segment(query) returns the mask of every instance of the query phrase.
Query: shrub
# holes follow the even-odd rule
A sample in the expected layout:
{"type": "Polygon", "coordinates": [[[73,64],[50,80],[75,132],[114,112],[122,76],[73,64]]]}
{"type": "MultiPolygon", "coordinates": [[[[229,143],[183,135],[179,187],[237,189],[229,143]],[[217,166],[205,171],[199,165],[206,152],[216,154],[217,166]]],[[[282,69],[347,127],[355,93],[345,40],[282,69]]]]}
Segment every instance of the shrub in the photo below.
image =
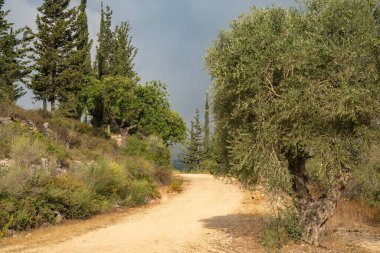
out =
{"type": "Polygon", "coordinates": [[[157,165],[162,166],[170,166],[171,160],[171,154],[168,148],[159,137],[153,135],[144,139],[138,136],[130,136],[128,140],[128,146],[124,149],[124,153],[129,156],[139,156],[144,157],[157,165]]]}
{"type": "Polygon", "coordinates": [[[130,183],[128,187],[129,191],[129,195],[126,199],[125,198],[124,205],[129,206],[139,206],[145,204],[150,198],[154,198],[156,195],[155,188],[149,181],[142,179],[144,180],[135,180],[130,183]]]}
{"type": "Polygon", "coordinates": [[[137,136],[133,135],[128,138],[128,144],[126,148],[124,149],[124,153],[129,156],[144,156],[146,153],[148,142],[145,140],[137,136]]]}
{"type": "Polygon", "coordinates": [[[177,192],[182,192],[183,188],[183,185],[184,181],[182,179],[178,178],[173,178],[170,184],[170,187],[172,191],[177,192]]]}
{"type": "Polygon", "coordinates": [[[13,217],[11,214],[11,213],[14,208],[14,202],[9,199],[5,196],[0,195],[0,239],[4,236],[5,232],[13,225],[14,221],[13,217]]]}
{"type": "Polygon", "coordinates": [[[134,156],[136,157],[128,157],[126,158],[124,163],[127,170],[132,178],[138,180],[146,180],[150,182],[153,182],[153,174],[154,166],[151,162],[147,160],[142,157],[134,156]]]}
{"type": "Polygon", "coordinates": [[[119,164],[105,160],[102,160],[95,163],[88,165],[78,165],[73,168],[73,173],[78,179],[82,180],[92,189],[98,194],[102,196],[111,197],[126,196],[126,174],[123,168],[119,164]]]}
{"type": "Polygon", "coordinates": [[[34,164],[39,163],[42,158],[47,156],[47,147],[43,142],[36,138],[32,138],[27,135],[23,135],[17,137],[12,141],[10,153],[10,157],[13,158],[17,165],[25,167],[29,167],[34,164]]]}
{"type": "Polygon", "coordinates": [[[171,162],[171,153],[168,147],[164,144],[162,139],[156,136],[150,136],[148,137],[147,156],[145,156],[156,164],[160,166],[170,166],[171,162]]]}
{"type": "Polygon", "coordinates": [[[280,248],[284,245],[291,241],[300,241],[302,237],[303,228],[300,222],[299,216],[295,210],[291,209],[287,209],[286,211],[281,211],[276,219],[275,218],[261,234],[261,238],[262,244],[266,247],[271,249],[280,248]]]}
{"type": "Polygon", "coordinates": [[[154,166],[153,177],[155,181],[156,182],[161,185],[167,185],[172,181],[172,177],[173,173],[171,168],[163,166],[156,166],[155,168],[154,166]]]}
{"type": "Polygon", "coordinates": [[[211,159],[206,159],[208,160],[202,160],[199,166],[200,170],[205,172],[209,172],[213,174],[217,171],[218,171],[219,166],[217,162],[216,161],[211,159]]]}
{"type": "Polygon", "coordinates": [[[20,127],[15,124],[9,124],[7,125],[0,125],[0,159],[8,158],[10,157],[12,141],[19,136],[25,133],[25,131],[20,127]]]}
{"type": "Polygon", "coordinates": [[[4,194],[8,194],[12,196],[19,197],[21,197],[24,193],[24,188],[25,184],[30,178],[32,176],[30,172],[27,168],[21,166],[17,166],[13,164],[12,163],[9,169],[9,170],[0,177],[0,193],[4,194]]]}
{"type": "Polygon", "coordinates": [[[93,191],[82,182],[72,177],[68,176],[63,176],[65,177],[60,177],[51,181],[49,185],[45,187],[42,196],[46,204],[50,204],[52,210],[57,211],[65,217],[68,218],[87,218],[97,213],[101,210],[101,205],[100,200],[94,191],[93,191]]]}

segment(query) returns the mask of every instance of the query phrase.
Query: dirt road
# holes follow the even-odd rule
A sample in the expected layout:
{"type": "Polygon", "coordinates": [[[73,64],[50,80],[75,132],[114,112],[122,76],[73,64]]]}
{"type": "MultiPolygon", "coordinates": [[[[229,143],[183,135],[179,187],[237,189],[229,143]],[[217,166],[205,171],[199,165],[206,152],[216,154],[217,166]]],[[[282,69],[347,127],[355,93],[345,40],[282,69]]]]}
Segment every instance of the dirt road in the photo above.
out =
{"type": "Polygon", "coordinates": [[[204,224],[214,218],[231,215],[241,204],[244,194],[236,185],[227,184],[208,175],[183,175],[188,182],[186,190],[181,194],[173,198],[151,208],[146,209],[126,217],[119,223],[83,234],[58,243],[38,248],[26,248],[21,246],[0,248],[0,252],[54,253],[127,253],[156,253],[221,252],[208,244],[206,239],[213,231],[204,224]]]}

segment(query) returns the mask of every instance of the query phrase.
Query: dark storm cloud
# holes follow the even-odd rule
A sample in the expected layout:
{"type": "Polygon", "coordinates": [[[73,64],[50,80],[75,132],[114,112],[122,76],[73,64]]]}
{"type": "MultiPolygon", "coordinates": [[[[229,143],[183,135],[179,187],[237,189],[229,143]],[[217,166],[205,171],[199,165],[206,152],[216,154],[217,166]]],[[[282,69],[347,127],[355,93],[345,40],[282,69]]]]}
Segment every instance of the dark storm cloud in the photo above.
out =
{"type": "MultiPolygon", "coordinates": [[[[206,49],[216,37],[219,30],[226,27],[231,20],[243,13],[248,11],[251,5],[262,6],[279,5],[287,7],[295,2],[291,0],[277,1],[222,0],[105,0],[104,4],[110,5],[114,12],[114,25],[126,20],[131,23],[134,45],[140,49],[136,59],[136,69],[143,81],[154,80],[161,80],[167,84],[174,109],[181,113],[188,122],[197,107],[202,108],[204,103],[203,98],[211,83],[204,67],[203,59],[206,49]]],[[[12,10],[10,15],[11,19],[17,26],[30,25],[34,23],[36,14],[35,7],[41,4],[42,0],[6,0],[6,7],[12,10]]],[[[100,9],[100,0],[89,0],[89,6],[88,11],[91,36],[95,37],[99,27],[100,9]]],[[[24,106],[31,108],[30,95],[19,102],[24,106]]]]}

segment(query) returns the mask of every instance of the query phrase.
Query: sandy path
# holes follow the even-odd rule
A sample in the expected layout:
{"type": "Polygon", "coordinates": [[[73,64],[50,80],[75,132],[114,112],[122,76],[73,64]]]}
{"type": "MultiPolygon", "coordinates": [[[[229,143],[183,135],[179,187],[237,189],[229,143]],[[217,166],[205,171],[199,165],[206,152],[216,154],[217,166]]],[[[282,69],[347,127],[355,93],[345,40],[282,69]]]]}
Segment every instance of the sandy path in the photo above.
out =
{"type": "MultiPolygon", "coordinates": [[[[18,252],[37,253],[101,253],[105,252],[110,253],[145,253],[216,252],[220,252],[216,249],[212,249],[207,243],[207,239],[205,239],[212,231],[205,227],[205,221],[215,217],[229,215],[238,209],[241,204],[244,194],[236,185],[226,184],[219,180],[215,179],[209,175],[183,175],[189,182],[189,184],[183,193],[168,201],[154,207],[126,217],[122,222],[81,235],[60,243],[39,248],[23,250],[18,252]]],[[[0,250],[1,251],[7,252],[6,247],[0,250]]]]}

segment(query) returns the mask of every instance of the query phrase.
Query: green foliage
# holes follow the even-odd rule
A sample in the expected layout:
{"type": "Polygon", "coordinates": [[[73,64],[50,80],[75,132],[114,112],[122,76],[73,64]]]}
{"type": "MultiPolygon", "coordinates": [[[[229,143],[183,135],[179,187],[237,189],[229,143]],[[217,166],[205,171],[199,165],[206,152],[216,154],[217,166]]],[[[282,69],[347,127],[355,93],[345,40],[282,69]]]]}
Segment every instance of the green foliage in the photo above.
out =
{"type": "Polygon", "coordinates": [[[113,51],[115,47],[113,43],[113,34],[111,29],[112,21],[112,11],[109,6],[106,6],[106,10],[103,9],[103,2],[101,8],[101,13],[100,30],[98,36],[98,42],[99,46],[97,48],[96,61],[95,66],[96,64],[97,77],[101,80],[105,76],[109,75],[110,73],[112,58],[114,51],[113,51]]]}
{"type": "Polygon", "coordinates": [[[125,154],[129,156],[145,156],[146,152],[147,152],[148,142],[147,140],[135,135],[129,137],[128,144],[126,148],[124,150],[125,154]]]}
{"type": "Polygon", "coordinates": [[[171,162],[171,155],[170,150],[163,142],[159,137],[155,136],[150,136],[146,138],[135,136],[131,136],[129,140],[128,145],[125,149],[125,154],[131,156],[141,156],[151,161],[160,166],[169,166],[171,162]]]}
{"type": "Polygon", "coordinates": [[[47,157],[47,147],[43,142],[36,138],[32,138],[29,136],[23,135],[25,136],[20,136],[14,139],[11,145],[10,157],[13,158],[17,166],[24,167],[30,166],[31,164],[35,164],[40,162],[42,158],[47,157]]]}
{"type": "Polygon", "coordinates": [[[171,182],[170,185],[170,189],[175,192],[179,192],[178,193],[183,191],[183,183],[184,183],[183,179],[178,178],[174,178],[171,182]]]}
{"type": "Polygon", "coordinates": [[[37,129],[41,131],[41,125],[49,121],[49,139],[38,132],[34,132],[16,122],[0,126],[1,149],[0,154],[1,158],[12,158],[9,170],[2,169],[0,176],[0,234],[5,233],[7,229],[18,230],[33,228],[46,224],[57,224],[63,219],[86,218],[98,213],[112,209],[116,204],[128,206],[140,205],[157,196],[155,189],[157,185],[170,185],[172,174],[170,163],[170,150],[159,137],[152,136],[147,138],[131,136],[131,144],[124,153],[110,140],[99,138],[95,130],[75,120],[52,116],[39,112],[25,111],[19,108],[0,105],[1,115],[13,117],[18,121],[32,119],[36,122],[37,129]],[[67,173],[57,176],[56,162],[62,163],[67,173]],[[42,166],[41,158],[48,158],[47,168],[42,166]],[[87,162],[96,158],[95,162],[87,162]],[[72,160],[79,159],[83,162],[72,160]]]}
{"type": "Polygon", "coordinates": [[[154,186],[148,181],[144,179],[140,180],[132,181],[128,188],[130,194],[129,195],[126,199],[124,203],[127,206],[139,206],[145,204],[149,198],[153,199],[156,195],[156,192],[154,186]]]}
{"type": "Polygon", "coordinates": [[[165,84],[159,81],[152,81],[138,87],[137,94],[140,106],[139,115],[138,113],[136,122],[138,122],[139,131],[145,135],[157,134],[164,140],[166,144],[173,143],[178,143],[184,141],[186,130],[185,124],[181,116],[176,112],[171,110],[170,104],[168,100],[168,95],[165,84]]]}
{"type": "Polygon", "coordinates": [[[203,149],[205,159],[210,157],[210,115],[209,96],[207,92],[206,96],[204,114],[205,112],[205,116],[203,130],[204,135],[203,140],[203,149]]]}
{"type": "Polygon", "coordinates": [[[233,175],[250,187],[260,180],[273,192],[284,191],[292,195],[295,206],[305,219],[305,240],[310,243],[317,244],[323,225],[330,218],[335,206],[331,204],[340,200],[336,192],[344,189],[351,177],[364,171],[368,163],[371,145],[378,143],[378,138],[380,110],[379,62],[380,48],[378,2],[370,0],[361,1],[349,0],[306,0],[300,8],[285,9],[274,7],[262,9],[255,8],[231,23],[230,29],[221,31],[218,38],[207,53],[206,64],[213,81],[213,107],[216,120],[219,156],[223,173],[233,175]]]}
{"type": "Polygon", "coordinates": [[[113,58],[111,62],[110,70],[110,74],[114,76],[122,76],[127,77],[133,79],[137,79],[137,74],[134,70],[134,65],[133,61],[137,53],[137,49],[132,45],[132,38],[129,33],[131,29],[129,22],[122,22],[120,26],[116,26],[115,30],[113,34],[114,46],[115,45],[113,58]]]}
{"type": "Polygon", "coordinates": [[[25,132],[23,129],[12,124],[8,124],[10,125],[0,125],[0,159],[10,158],[11,146],[12,142],[16,137],[21,135],[25,132]]]}
{"type": "Polygon", "coordinates": [[[300,241],[302,238],[303,228],[300,224],[300,220],[298,215],[295,210],[289,210],[284,212],[280,212],[279,216],[272,221],[269,226],[264,229],[261,234],[261,241],[264,246],[270,249],[279,249],[290,241],[300,241]]]}
{"type": "Polygon", "coordinates": [[[151,161],[155,163],[156,165],[161,166],[169,167],[171,164],[171,152],[169,147],[164,144],[163,140],[159,137],[152,135],[147,138],[148,144],[146,151],[146,158],[151,161]]]}
{"type": "Polygon", "coordinates": [[[374,123],[379,115],[378,55],[379,47],[377,19],[372,15],[376,6],[373,1],[357,1],[345,0],[333,1],[306,1],[305,8],[300,11],[296,9],[285,10],[280,8],[254,9],[233,22],[230,30],[221,31],[218,39],[208,52],[206,59],[208,69],[214,81],[213,103],[220,142],[220,157],[227,156],[224,160],[225,168],[231,168],[230,172],[249,184],[255,183],[260,176],[265,177],[273,188],[292,191],[292,162],[305,156],[307,173],[318,185],[333,186],[337,176],[346,168],[359,171],[366,161],[369,145],[374,141],[373,134],[378,127],[374,123]]]}
{"type": "Polygon", "coordinates": [[[166,91],[166,86],[160,82],[153,82],[142,85],[137,84],[135,80],[125,77],[118,76],[114,77],[106,77],[101,81],[94,78],[88,78],[86,87],[84,89],[82,94],[90,113],[93,117],[92,123],[97,126],[101,126],[105,124],[110,124],[117,128],[122,134],[128,136],[132,130],[140,132],[145,135],[150,135],[155,134],[160,136],[167,144],[175,142],[180,142],[184,139],[185,131],[185,123],[179,114],[171,110],[166,91]]]}
{"type": "Polygon", "coordinates": [[[50,176],[49,172],[38,167],[33,170],[15,165],[9,169],[8,173],[0,177],[2,187],[0,189],[0,198],[2,207],[6,209],[8,214],[2,213],[0,219],[2,221],[1,228],[6,228],[8,224],[12,224],[7,227],[19,230],[34,228],[46,223],[54,223],[58,213],[66,218],[85,218],[97,213],[100,209],[100,204],[95,194],[82,182],[78,181],[71,177],[64,177],[54,178],[50,176]]]}
{"type": "Polygon", "coordinates": [[[190,139],[186,142],[184,153],[181,154],[181,160],[190,171],[196,171],[203,168],[200,168],[200,164],[204,157],[203,149],[202,134],[202,130],[201,126],[200,119],[199,109],[197,109],[194,118],[191,122],[190,135],[190,139]]]}
{"type": "Polygon", "coordinates": [[[9,12],[3,10],[4,0],[0,0],[0,5],[0,80],[0,100],[7,100],[14,101],[24,95],[24,90],[18,82],[27,83],[27,78],[30,73],[30,69],[28,66],[28,62],[26,59],[27,54],[29,51],[28,44],[31,40],[30,31],[28,28],[24,28],[16,30],[13,29],[13,23],[8,22],[6,18],[9,12]]]}
{"type": "Polygon", "coordinates": [[[199,167],[202,171],[208,172],[212,174],[217,174],[217,172],[219,168],[219,164],[213,159],[205,159],[201,161],[199,167]]]}
{"type": "Polygon", "coordinates": [[[118,163],[102,160],[95,163],[88,165],[79,165],[73,168],[75,177],[85,182],[88,187],[92,189],[96,194],[106,197],[125,196],[126,194],[126,179],[127,175],[122,167],[118,163]]]}
{"type": "Polygon", "coordinates": [[[35,74],[33,76],[30,88],[32,88],[36,98],[44,101],[44,109],[46,112],[46,101],[51,102],[53,112],[56,108],[56,101],[61,99],[65,102],[68,89],[74,91],[78,89],[78,81],[82,74],[77,70],[73,60],[76,56],[76,47],[75,43],[71,38],[76,37],[72,28],[75,23],[75,9],[69,7],[70,0],[58,0],[60,1],[45,0],[42,5],[38,8],[39,13],[36,20],[37,28],[37,33],[35,34],[34,51],[33,57],[35,74]]]}
{"type": "Polygon", "coordinates": [[[0,238],[1,240],[4,236],[7,230],[12,226],[14,222],[14,218],[13,217],[10,213],[11,213],[13,208],[14,208],[14,203],[11,201],[7,199],[0,197],[0,238]]]}
{"type": "Polygon", "coordinates": [[[64,64],[66,69],[62,73],[62,79],[66,82],[66,86],[61,88],[59,92],[59,112],[62,116],[78,119],[82,116],[84,109],[84,102],[80,98],[81,89],[85,82],[86,77],[90,75],[92,70],[91,67],[91,55],[90,53],[92,42],[89,38],[88,23],[86,11],[87,5],[87,0],[81,0],[80,5],[72,10],[72,17],[74,25],[70,28],[70,32],[72,32],[73,39],[72,44],[72,48],[64,64]]]}

